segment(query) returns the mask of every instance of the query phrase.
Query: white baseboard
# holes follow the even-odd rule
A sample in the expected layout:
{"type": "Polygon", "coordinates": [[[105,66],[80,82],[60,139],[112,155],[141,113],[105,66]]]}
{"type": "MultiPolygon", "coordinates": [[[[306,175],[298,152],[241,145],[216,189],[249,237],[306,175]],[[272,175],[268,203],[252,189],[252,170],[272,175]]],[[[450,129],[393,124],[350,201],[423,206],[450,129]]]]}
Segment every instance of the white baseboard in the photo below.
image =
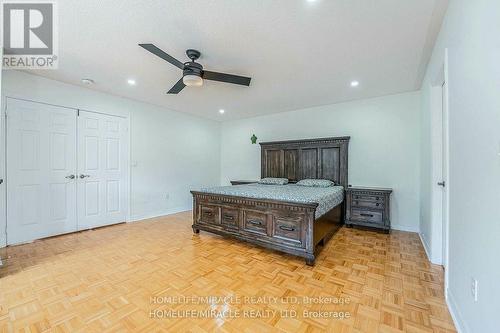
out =
{"type": "Polygon", "coordinates": [[[456,329],[458,333],[467,333],[471,332],[470,330],[463,319],[463,318],[460,312],[455,299],[449,288],[446,291],[446,302],[452,318],[456,329]]]}
{"type": "Polygon", "coordinates": [[[191,206],[187,207],[178,207],[159,212],[148,214],[135,215],[131,216],[128,222],[135,222],[143,220],[148,219],[164,216],[178,213],[192,210],[191,206]]]}
{"type": "Polygon", "coordinates": [[[431,252],[430,249],[429,245],[426,240],[422,235],[420,232],[419,235],[420,239],[425,251],[428,260],[432,263],[438,265],[443,265],[442,261],[433,257],[431,252]]]}
{"type": "Polygon", "coordinates": [[[396,230],[410,232],[414,232],[418,233],[419,232],[418,228],[414,227],[407,226],[403,225],[391,225],[391,229],[396,230]]]}
{"type": "Polygon", "coordinates": [[[6,247],[7,246],[6,235],[5,225],[3,224],[1,225],[0,226],[0,248],[6,247]]]}
{"type": "Polygon", "coordinates": [[[429,246],[426,241],[424,237],[423,237],[421,233],[419,233],[419,236],[424,249],[427,256],[427,259],[432,262],[430,252],[429,246]]]}

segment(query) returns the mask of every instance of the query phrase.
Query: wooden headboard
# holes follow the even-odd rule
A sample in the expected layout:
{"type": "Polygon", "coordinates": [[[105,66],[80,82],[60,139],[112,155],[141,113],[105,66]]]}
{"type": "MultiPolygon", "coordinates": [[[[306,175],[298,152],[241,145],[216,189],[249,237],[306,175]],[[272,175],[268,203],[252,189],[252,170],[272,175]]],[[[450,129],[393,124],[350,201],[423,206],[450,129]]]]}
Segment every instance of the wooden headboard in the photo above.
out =
{"type": "Polygon", "coordinates": [[[287,178],[292,182],[304,179],[328,179],[347,188],[348,184],[348,148],[350,137],[333,137],[327,138],[266,142],[260,143],[261,147],[261,178],[272,177],[287,178]]]}

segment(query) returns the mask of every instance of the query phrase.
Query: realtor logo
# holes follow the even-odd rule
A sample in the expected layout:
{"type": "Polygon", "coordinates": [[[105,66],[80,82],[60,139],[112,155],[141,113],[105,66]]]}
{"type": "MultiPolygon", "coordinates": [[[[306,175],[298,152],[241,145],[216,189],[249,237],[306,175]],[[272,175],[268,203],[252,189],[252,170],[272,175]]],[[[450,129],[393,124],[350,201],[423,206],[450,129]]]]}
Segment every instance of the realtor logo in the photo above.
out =
{"type": "Polygon", "coordinates": [[[55,2],[39,2],[33,3],[17,1],[4,1],[2,4],[3,16],[3,38],[4,46],[3,67],[7,69],[57,69],[57,43],[56,6],[55,2]]]}

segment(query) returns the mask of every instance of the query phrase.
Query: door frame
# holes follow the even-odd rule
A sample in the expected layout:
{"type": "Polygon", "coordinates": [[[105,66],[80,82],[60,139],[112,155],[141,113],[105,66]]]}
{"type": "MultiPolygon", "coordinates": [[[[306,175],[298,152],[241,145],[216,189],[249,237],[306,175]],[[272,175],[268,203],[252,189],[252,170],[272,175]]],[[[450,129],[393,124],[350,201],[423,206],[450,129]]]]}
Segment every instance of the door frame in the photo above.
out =
{"type": "Polygon", "coordinates": [[[450,228],[449,224],[450,206],[449,198],[450,194],[450,149],[449,120],[450,109],[449,108],[449,78],[448,71],[449,67],[448,58],[448,50],[446,47],[443,64],[445,87],[443,91],[443,98],[446,102],[443,108],[444,135],[446,139],[446,144],[443,146],[446,153],[446,178],[447,183],[443,198],[447,213],[443,221],[444,225],[443,229],[445,233],[444,241],[445,239],[443,254],[444,252],[443,264],[445,268],[445,281],[444,285],[446,294],[447,294],[449,273],[449,234],[450,228]]]}
{"type": "Polygon", "coordinates": [[[438,241],[441,245],[438,250],[432,245],[432,250],[440,253],[432,253],[432,257],[436,258],[435,263],[440,264],[444,267],[445,277],[444,281],[445,297],[447,297],[447,291],[449,279],[449,210],[450,179],[449,174],[450,157],[449,130],[449,94],[448,57],[448,49],[445,49],[443,61],[435,73],[434,80],[431,87],[431,94],[435,96],[431,101],[432,105],[431,110],[431,147],[439,146],[441,148],[439,152],[441,159],[441,164],[432,157],[431,190],[431,196],[432,198],[431,207],[433,214],[431,217],[431,226],[437,226],[441,231],[441,238],[436,240],[433,236],[433,241],[438,241]],[[446,182],[444,191],[436,182],[443,180],[446,182]],[[440,207],[438,207],[438,198],[440,198],[440,207]],[[445,167],[443,170],[443,163],[445,167]]]}
{"type": "MultiPolygon", "coordinates": [[[[4,139],[6,127],[5,126],[6,121],[5,116],[5,111],[6,103],[4,103],[2,84],[2,65],[0,65],[0,178],[4,180],[3,184],[0,185],[0,249],[7,246],[7,241],[6,232],[7,226],[6,213],[6,198],[7,194],[6,189],[6,182],[5,177],[6,173],[5,166],[6,168],[5,151],[5,139],[4,139]]],[[[0,47],[0,58],[3,62],[3,47],[0,47]]],[[[0,35],[0,45],[3,45],[3,32],[0,35]]],[[[0,6],[0,17],[3,17],[3,6],[0,6]]],[[[0,266],[2,265],[1,258],[2,253],[0,253],[0,266]]]]}
{"type": "MultiPolygon", "coordinates": [[[[6,115],[5,111],[6,109],[6,99],[1,97],[0,106],[0,172],[0,178],[4,180],[0,187],[0,248],[7,247],[7,211],[6,207],[7,203],[6,168],[7,163],[6,158],[6,115]]],[[[0,93],[1,91],[1,83],[0,85],[0,93]]]]}
{"type": "Polygon", "coordinates": [[[6,247],[8,243],[7,226],[7,184],[8,180],[6,176],[6,172],[7,162],[6,158],[7,142],[6,143],[7,117],[7,99],[12,99],[43,104],[52,106],[61,107],[102,114],[119,117],[126,119],[128,135],[127,136],[128,143],[127,166],[128,177],[127,188],[127,209],[126,222],[131,222],[131,141],[130,118],[130,114],[109,112],[100,112],[86,109],[76,108],[73,106],[68,106],[49,103],[43,101],[20,97],[15,94],[11,94],[7,92],[3,95],[1,90],[0,92],[0,161],[1,165],[0,172],[3,168],[4,175],[0,174],[1,179],[3,175],[4,183],[0,187],[0,222],[5,221],[4,227],[1,222],[0,225],[0,248],[6,247]]]}

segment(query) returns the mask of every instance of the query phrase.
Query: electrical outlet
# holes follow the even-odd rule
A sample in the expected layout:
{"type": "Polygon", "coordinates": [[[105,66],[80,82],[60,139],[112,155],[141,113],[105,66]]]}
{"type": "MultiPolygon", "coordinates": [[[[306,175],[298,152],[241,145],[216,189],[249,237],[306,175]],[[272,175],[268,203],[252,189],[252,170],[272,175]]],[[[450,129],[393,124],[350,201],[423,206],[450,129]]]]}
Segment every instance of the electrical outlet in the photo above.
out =
{"type": "Polygon", "coordinates": [[[478,300],[478,280],[477,280],[474,278],[472,278],[471,281],[471,293],[474,300],[476,303],[478,300]]]}

